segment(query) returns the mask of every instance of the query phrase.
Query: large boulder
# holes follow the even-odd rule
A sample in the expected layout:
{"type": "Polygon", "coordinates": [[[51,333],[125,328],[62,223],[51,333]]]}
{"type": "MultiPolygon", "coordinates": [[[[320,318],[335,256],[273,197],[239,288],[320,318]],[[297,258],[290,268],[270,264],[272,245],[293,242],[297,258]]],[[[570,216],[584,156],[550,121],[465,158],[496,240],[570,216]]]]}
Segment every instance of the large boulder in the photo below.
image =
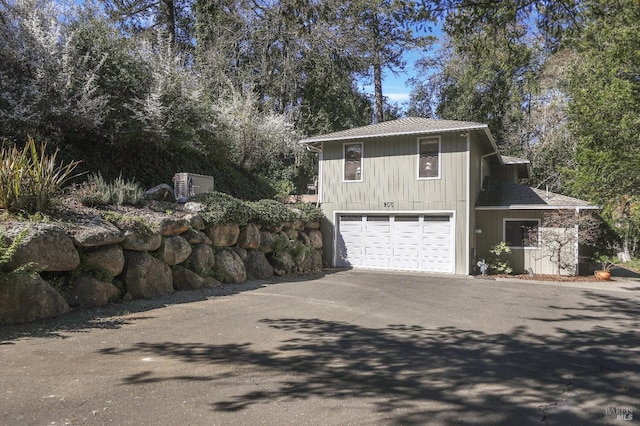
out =
{"type": "Polygon", "coordinates": [[[284,252],[275,257],[272,252],[269,258],[270,262],[273,266],[274,272],[275,274],[280,276],[294,272],[296,269],[296,264],[291,254],[287,252],[284,252]]]}
{"type": "Polygon", "coordinates": [[[191,227],[192,228],[199,231],[206,229],[206,225],[201,215],[196,213],[186,214],[185,218],[189,223],[191,227]]]}
{"type": "Polygon", "coordinates": [[[261,237],[259,228],[253,224],[248,224],[247,226],[243,227],[239,235],[237,243],[238,246],[244,249],[257,249],[260,245],[260,239],[261,237]]]}
{"type": "Polygon", "coordinates": [[[61,295],[39,276],[20,273],[13,273],[4,276],[0,284],[0,324],[12,324],[28,322],[55,317],[64,314],[70,310],[68,303],[61,295]]]}
{"type": "Polygon", "coordinates": [[[311,244],[311,248],[312,247],[315,249],[319,249],[323,247],[323,242],[322,233],[317,230],[313,230],[308,233],[311,244]]]}
{"type": "Polygon", "coordinates": [[[87,222],[75,225],[68,231],[73,239],[75,245],[83,248],[116,244],[122,242],[125,237],[121,230],[111,223],[103,220],[99,216],[87,222]]]}
{"type": "Polygon", "coordinates": [[[323,269],[323,260],[322,251],[321,249],[317,249],[312,251],[310,255],[312,260],[312,270],[317,271],[319,271],[323,269]]]}
{"type": "Polygon", "coordinates": [[[25,264],[32,263],[34,269],[45,271],[72,271],[80,265],[80,258],[72,240],[62,228],[54,224],[42,223],[15,226],[7,229],[3,233],[11,240],[17,238],[26,228],[27,231],[11,259],[5,266],[9,269],[15,269],[25,264]]]}
{"type": "Polygon", "coordinates": [[[187,231],[180,235],[182,237],[186,239],[189,243],[193,245],[198,244],[206,244],[211,245],[212,241],[204,234],[206,233],[192,229],[187,231]]]}
{"type": "Polygon", "coordinates": [[[155,251],[162,245],[162,237],[160,233],[148,230],[144,230],[133,228],[131,228],[124,231],[125,239],[122,244],[122,248],[126,250],[146,252],[147,251],[155,251]]]}
{"type": "Polygon", "coordinates": [[[321,228],[321,224],[319,220],[315,220],[317,221],[313,221],[305,223],[305,228],[308,229],[314,230],[318,230],[321,228]]]}
{"type": "Polygon", "coordinates": [[[233,250],[241,259],[243,261],[246,259],[248,251],[246,249],[236,246],[230,248],[233,250]]]}
{"type": "Polygon", "coordinates": [[[175,202],[174,188],[167,184],[161,184],[147,190],[143,193],[143,197],[148,200],[158,201],[162,201],[175,202]]]}
{"type": "Polygon", "coordinates": [[[185,239],[180,236],[172,236],[164,238],[162,246],[157,250],[161,260],[171,266],[184,262],[190,255],[192,251],[191,245],[185,239]]]}
{"type": "Polygon", "coordinates": [[[300,220],[297,220],[292,223],[291,222],[291,227],[296,230],[301,231],[305,229],[305,224],[304,222],[300,220]]]}
{"type": "Polygon", "coordinates": [[[186,290],[201,289],[205,287],[207,282],[205,278],[202,277],[196,273],[180,265],[178,265],[173,268],[173,285],[176,290],[186,290]]]}
{"type": "Polygon", "coordinates": [[[125,261],[124,254],[121,246],[116,244],[107,247],[103,247],[84,253],[83,259],[83,263],[90,268],[105,272],[112,277],[118,276],[124,270],[125,261]]]}
{"type": "Polygon", "coordinates": [[[145,252],[129,251],[125,251],[126,266],[124,273],[124,280],[129,294],[134,298],[148,298],[173,292],[173,287],[172,272],[170,268],[167,264],[145,252]]]}
{"type": "Polygon", "coordinates": [[[248,280],[249,279],[266,279],[272,277],[274,273],[273,268],[262,251],[256,251],[249,251],[244,262],[248,280]]]}
{"type": "Polygon", "coordinates": [[[213,246],[218,247],[229,247],[233,246],[237,243],[240,232],[239,226],[235,224],[217,224],[208,227],[205,232],[211,241],[213,246]]]}
{"type": "Polygon", "coordinates": [[[322,270],[322,257],[321,250],[312,250],[311,253],[307,254],[304,259],[299,268],[304,272],[317,271],[322,270]]]}
{"type": "Polygon", "coordinates": [[[74,282],[71,290],[68,295],[67,299],[69,304],[74,307],[84,308],[98,306],[102,306],[115,301],[121,297],[121,293],[119,289],[111,283],[100,280],[89,275],[80,275],[74,282]]]}
{"type": "Polygon", "coordinates": [[[292,227],[288,228],[284,228],[284,229],[282,232],[286,235],[288,239],[293,240],[297,240],[299,235],[299,231],[292,227]]]}
{"type": "Polygon", "coordinates": [[[192,247],[192,251],[188,259],[192,269],[199,273],[208,273],[214,269],[215,263],[215,256],[213,250],[209,245],[205,244],[197,244],[192,247]]]}
{"type": "Polygon", "coordinates": [[[215,257],[216,270],[222,277],[224,282],[231,283],[240,283],[246,281],[247,276],[243,261],[238,254],[231,250],[227,249],[223,249],[216,252],[215,257]]]}
{"type": "Polygon", "coordinates": [[[302,244],[306,246],[310,246],[311,244],[310,238],[309,237],[305,232],[301,231],[298,234],[298,242],[299,240],[302,244]]]}
{"type": "Polygon", "coordinates": [[[185,232],[190,229],[190,224],[188,220],[184,218],[179,218],[167,215],[157,219],[152,219],[151,222],[157,226],[161,235],[164,236],[170,236],[179,235],[185,232]]]}
{"type": "Polygon", "coordinates": [[[273,245],[277,236],[268,231],[261,231],[260,244],[259,248],[262,252],[267,253],[269,253],[273,251],[273,245]]]}

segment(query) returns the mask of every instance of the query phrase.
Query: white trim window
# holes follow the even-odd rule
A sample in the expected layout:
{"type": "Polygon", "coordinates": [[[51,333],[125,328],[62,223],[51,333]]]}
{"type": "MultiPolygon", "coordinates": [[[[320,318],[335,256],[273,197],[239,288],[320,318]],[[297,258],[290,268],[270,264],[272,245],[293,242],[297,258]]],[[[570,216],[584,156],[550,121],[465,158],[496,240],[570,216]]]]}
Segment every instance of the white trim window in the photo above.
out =
{"type": "Polygon", "coordinates": [[[418,179],[436,179],[440,178],[441,162],[441,144],[440,137],[429,137],[425,138],[419,138],[417,143],[418,157],[418,179]]]}
{"type": "Polygon", "coordinates": [[[540,219],[504,219],[503,224],[503,239],[510,248],[538,248],[539,246],[540,219]]]}
{"type": "Polygon", "coordinates": [[[343,181],[356,182],[362,182],[363,150],[363,145],[360,141],[356,143],[343,143],[343,157],[344,161],[343,176],[343,181]]]}

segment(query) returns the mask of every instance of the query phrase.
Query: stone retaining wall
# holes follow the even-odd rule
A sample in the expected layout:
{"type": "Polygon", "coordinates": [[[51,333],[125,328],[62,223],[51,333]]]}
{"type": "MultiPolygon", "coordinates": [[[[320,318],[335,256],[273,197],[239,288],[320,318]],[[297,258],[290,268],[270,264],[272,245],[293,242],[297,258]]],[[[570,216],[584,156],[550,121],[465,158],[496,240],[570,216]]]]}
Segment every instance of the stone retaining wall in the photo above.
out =
{"type": "Polygon", "coordinates": [[[322,270],[322,236],[319,222],[305,222],[285,223],[276,227],[262,227],[252,223],[242,227],[232,224],[206,225],[196,212],[178,217],[171,215],[156,215],[148,221],[151,226],[141,226],[131,221],[121,221],[127,225],[115,225],[99,217],[89,218],[73,225],[46,223],[15,222],[3,225],[0,229],[11,241],[22,234],[22,240],[7,268],[13,269],[30,263],[39,274],[5,274],[0,283],[0,324],[26,322],[60,315],[72,309],[104,305],[122,298],[149,298],[179,290],[196,289],[219,286],[220,282],[237,283],[252,279],[266,279],[276,275],[322,270]]]}

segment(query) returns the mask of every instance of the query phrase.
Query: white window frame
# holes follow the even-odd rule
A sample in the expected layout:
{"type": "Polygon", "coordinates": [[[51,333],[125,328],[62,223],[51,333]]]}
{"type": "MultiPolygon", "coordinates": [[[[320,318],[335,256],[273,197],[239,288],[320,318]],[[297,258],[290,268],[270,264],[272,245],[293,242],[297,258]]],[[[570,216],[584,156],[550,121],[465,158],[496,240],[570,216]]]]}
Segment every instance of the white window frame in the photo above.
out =
{"type": "Polygon", "coordinates": [[[441,169],[442,159],[441,138],[438,134],[437,136],[433,136],[423,137],[418,138],[416,146],[417,150],[417,158],[416,162],[417,166],[417,180],[428,180],[441,179],[442,172],[441,169]],[[428,140],[437,141],[438,145],[438,172],[437,176],[423,177],[420,176],[420,146],[422,141],[426,141],[428,140]]]}
{"type": "Polygon", "coordinates": [[[509,246],[510,249],[514,249],[519,250],[523,249],[528,250],[536,250],[540,249],[541,218],[503,218],[502,235],[502,241],[507,242],[506,235],[506,222],[522,222],[526,221],[537,222],[537,239],[538,245],[534,246],[509,246]]]}
{"type": "Polygon", "coordinates": [[[342,155],[343,159],[342,164],[342,181],[346,183],[363,182],[364,170],[364,146],[363,142],[345,142],[342,146],[342,155]],[[360,145],[360,151],[361,155],[360,162],[360,179],[346,179],[346,149],[347,145],[360,145]]]}

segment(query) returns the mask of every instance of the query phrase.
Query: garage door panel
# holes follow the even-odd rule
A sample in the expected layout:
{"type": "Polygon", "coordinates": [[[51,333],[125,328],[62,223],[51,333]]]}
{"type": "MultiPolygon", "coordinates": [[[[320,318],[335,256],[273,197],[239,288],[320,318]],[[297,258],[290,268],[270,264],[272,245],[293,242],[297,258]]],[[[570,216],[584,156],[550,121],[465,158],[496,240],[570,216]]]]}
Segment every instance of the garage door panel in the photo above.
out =
{"type": "Polygon", "coordinates": [[[410,215],[349,215],[345,221],[339,220],[338,228],[341,235],[340,243],[344,244],[343,252],[347,254],[347,264],[356,267],[443,272],[453,272],[452,244],[453,240],[452,221],[450,216],[410,215]]]}
{"type": "Polygon", "coordinates": [[[413,257],[419,258],[421,253],[420,246],[395,246],[393,249],[393,255],[397,258],[401,258],[402,256],[413,257]]]}
{"type": "Polygon", "coordinates": [[[412,260],[405,259],[401,259],[399,260],[395,260],[394,264],[394,268],[396,269],[407,270],[421,270],[421,266],[420,261],[416,259],[412,260]]]}
{"type": "Polygon", "coordinates": [[[371,235],[369,234],[365,236],[364,240],[366,245],[383,245],[391,247],[392,243],[392,239],[391,235],[371,235]]]}
{"type": "Polygon", "coordinates": [[[444,226],[440,227],[428,226],[430,227],[425,226],[422,233],[424,235],[432,236],[441,235],[450,235],[450,227],[448,226],[444,226]]]}
{"type": "Polygon", "coordinates": [[[421,251],[422,255],[431,258],[437,259],[444,258],[448,258],[450,257],[450,253],[448,247],[446,249],[445,247],[439,248],[431,247],[433,248],[424,249],[421,251]]]}
{"type": "Polygon", "coordinates": [[[391,233],[391,225],[389,224],[384,224],[376,222],[366,222],[365,224],[365,228],[366,232],[377,233],[391,233]]]}
{"type": "Polygon", "coordinates": [[[392,268],[391,259],[387,256],[368,256],[366,261],[366,265],[362,265],[371,268],[377,268],[390,269],[392,268]]]}
{"type": "Polygon", "coordinates": [[[393,255],[391,247],[377,246],[367,246],[365,249],[365,255],[375,257],[384,256],[389,257],[393,255]]]}

